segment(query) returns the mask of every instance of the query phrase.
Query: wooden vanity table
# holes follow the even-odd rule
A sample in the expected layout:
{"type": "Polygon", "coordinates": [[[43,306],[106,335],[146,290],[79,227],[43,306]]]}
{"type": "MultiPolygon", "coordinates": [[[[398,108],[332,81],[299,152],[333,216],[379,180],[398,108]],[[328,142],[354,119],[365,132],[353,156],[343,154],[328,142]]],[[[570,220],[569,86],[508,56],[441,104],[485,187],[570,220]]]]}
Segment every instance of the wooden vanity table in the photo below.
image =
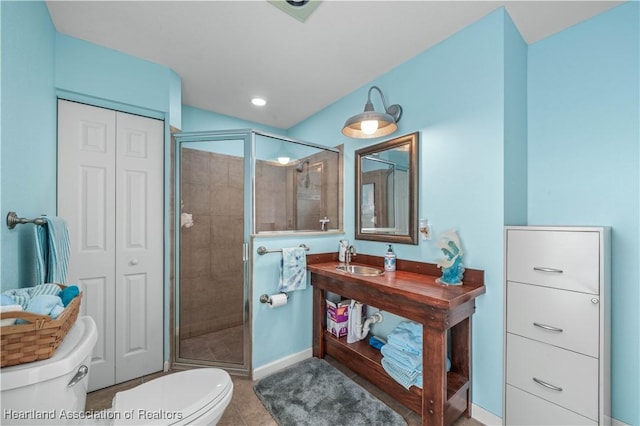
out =
{"type": "MultiPolygon", "coordinates": [[[[483,271],[467,269],[464,275],[464,286],[445,286],[434,282],[441,274],[435,264],[397,260],[397,272],[386,272],[380,276],[362,276],[337,271],[337,253],[307,255],[307,267],[311,274],[311,283],[313,287],[313,356],[323,358],[328,354],[380,388],[397,400],[422,416],[422,425],[450,425],[462,415],[470,416],[471,398],[471,316],[475,310],[475,298],[485,292],[483,271]],[[382,353],[368,345],[368,339],[349,345],[344,337],[339,339],[326,331],[325,295],[327,291],[400,316],[423,325],[423,390],[413,385],[408,391],[388,375],[381,365],[382,353]],[[446,372],[446,358],[448,354],[451,362],[450,372],[446,372]]],[[[358,254],[357,263],[382,269],[383,258],[358,254]]]]}

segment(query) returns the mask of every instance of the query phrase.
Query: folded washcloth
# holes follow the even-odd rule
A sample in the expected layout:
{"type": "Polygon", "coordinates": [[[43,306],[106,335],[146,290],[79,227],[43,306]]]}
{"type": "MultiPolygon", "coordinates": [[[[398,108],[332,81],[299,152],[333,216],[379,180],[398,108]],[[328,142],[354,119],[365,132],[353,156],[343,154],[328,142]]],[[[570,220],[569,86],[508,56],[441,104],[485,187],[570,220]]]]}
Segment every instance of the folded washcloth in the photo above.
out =
{"type": "Polygon", "coordinates": [[[421,375],[418,371],[408,368],[402,366],[387,357],[383,357],[381,361],[383,367],[386,372],[397,382],[407,389],[408,389],[415,384],[417,378],[421,375]]]}
{"type": "MultiPolygon", "coordinates": [[[[0,313],[9,312],[22,311],[23,309],[21,305],[17,305],[13,304],[15,305],[4,305],[0,306],[0,313]]],[[[8,319],[4,319],[0,320],[0,326],[4,327],[5,326],[15,325],[17,319],[15,318],[6,318],[8,319]]]]}
{"type": "MultiPolygon", "coordinates": [[[[50,315],[54,319],[60,315],[64,309],[61,299],[57,296],[47,295],[39,295],[32,298],[25,310],[29,312],[41,315],[50,315]]],[[[21,324],[27,322],[23,320],[19,320],[15,323],[21,324]]]]}
{"type": "Polygon", "coordinates": [[[29,291],[25,288],[15,289],[7,290],[2,293],[4,295],[12,298],[14,302],[13,304],[18,304],[22,306],[23,310],[27,310],[26,309],[31,299],[31,295],[29,291]]]}
{"type": "MultiPolygon", "coordinates": [[[[414,381],[414,386],[419,387],[421,390],[423,387],[423,376],[422,372],[419,372],[419,373],[415,380],[414,381]]],[[[448,372],[450,369],[451,364],[449,358],[447,358],[446,361],[446,371],[448,372]]]]}
{"type": "Polygon", "coordinates": [[[37,283],[65,283],[67,274],[69,258],[69,238],[67,226],[63,218],[44,216],[42,217],[46,222],[46,226],[35,226],[36,256],[36,273],[37,283]]]}
{"type": "MultiPolygon", "coordinates": [[[[423,375],[422,371],[411,369],[397,363],[394,359],[384,356],[381,361],[383,367],[388,374],[396,381],[408,390],[412,385],[423,389],[423,375]]],[[[449,359],[447,356],[445,368],[447,372],[450,370],[451,364],[449,359]]]]}
{"type": "Polygon", "coordinates": [[[73,285],[65,288],[59,295],[61,299],[63,304],[65,307],[79,294],[79,290],[77,286],[73,285]]]}
{"type": "Polygon", "coordinates": [[[278,291],[283,292],[287,292],[297,290],[302,290],[306,288],[307,281],[306,258],[306,250],[300,246],[295,248],[283,248],[282,250],[281,273],[278,291]]]}
{"type": "Polygon", "coordinates": [[[408,368],[417,370],[422,372],[422,366],[423,362],[422,358],[422,354],[415,354],[411,352],[403,351],[399,349],[392,344],[387,344],[381,347],[381,352],[383,356],[393,360],[398,364],[408,368]]]}
{"type": "Polygon", "coordinates": [[[48,295],[59,296],[61,292],[61,288],[57,284],[48,283],[38,285],[24,289],[27,290],[32,298],[39,295],[48,295]]]}
{"type": "Polygon", "coordinates": [[[16,304],[15,300],[11,297],[7,295],[3,294],[1,294],[0,297],[0,306],[16,305],[16,304]]]}
{"type": "Polygon", "coordinates": [[[422,325],[412,321],[402,321],[396,326],[387,339],[388,343],[403,351],[412,353],[418,355],[422,353],[423,342],[422,335],[422,325]]]}

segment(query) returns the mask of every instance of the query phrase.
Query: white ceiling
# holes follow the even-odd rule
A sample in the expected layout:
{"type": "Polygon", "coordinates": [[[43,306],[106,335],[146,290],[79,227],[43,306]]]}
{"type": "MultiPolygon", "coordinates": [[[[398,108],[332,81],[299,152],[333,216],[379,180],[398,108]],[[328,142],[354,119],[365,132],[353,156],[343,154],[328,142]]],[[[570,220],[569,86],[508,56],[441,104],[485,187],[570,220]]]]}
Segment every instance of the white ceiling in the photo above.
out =
{"type": "MultiPolygon", "coordinates": [[[[356,1],[324,0],[303,24],[264,0],[210,1],[46,1],[53,23],[59,32],[172,68],[182,78],[182,100],[184,104],[284,129],[289,128],[500,7],[505,6],[526,42],[530,44],[622,3],[618,1],[356,1]],[[254,95],[266,98],[268,105],[259,109],[249,102],[254,95]]],[[[399,99],[389,98],[390,103],[402,103],[399,99]]]]}

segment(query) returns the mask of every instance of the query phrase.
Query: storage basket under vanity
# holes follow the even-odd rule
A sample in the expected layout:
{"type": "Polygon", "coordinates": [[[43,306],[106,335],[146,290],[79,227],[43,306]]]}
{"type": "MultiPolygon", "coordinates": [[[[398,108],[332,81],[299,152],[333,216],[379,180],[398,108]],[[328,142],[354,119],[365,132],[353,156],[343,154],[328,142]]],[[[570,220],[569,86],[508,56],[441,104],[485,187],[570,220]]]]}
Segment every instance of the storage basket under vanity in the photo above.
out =
{"type": "MultiPolygon", "coordinates": [[[[82,293],[79,293],[65,308],[63,312],[55,319],[47,315],[41,315],[23,311],[16,311],[0,313],[0,319],[16,318],[26,320],[28,323],[0,327],[0,343],[1,351],[0,367],[12,366],[51,358],[77,319],[81,303],[82,293]]],[[[66,286],[59,284],[60,289],[65,290],[66,286]]]]}

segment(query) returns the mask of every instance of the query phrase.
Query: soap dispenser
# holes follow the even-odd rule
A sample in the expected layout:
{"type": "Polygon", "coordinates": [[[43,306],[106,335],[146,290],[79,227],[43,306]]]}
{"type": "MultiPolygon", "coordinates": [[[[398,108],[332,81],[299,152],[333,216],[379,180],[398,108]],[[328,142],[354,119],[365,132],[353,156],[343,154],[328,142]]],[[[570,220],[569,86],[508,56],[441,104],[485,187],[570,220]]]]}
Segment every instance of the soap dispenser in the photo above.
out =
{"type": "Polygon", "coordinates": [[[343,239],[339,241],[339,262],[345,262],[346,260],[346,253],[349,244],[347,239],[343,239]]]}
{"type": "Polygon", "coordinates": [[[384,258],[384,267],[385,271],[391,272],[396,271],[396,255],[393,251],[392,246],[393,245],[389,244],[386,252],[384,258]]]}

